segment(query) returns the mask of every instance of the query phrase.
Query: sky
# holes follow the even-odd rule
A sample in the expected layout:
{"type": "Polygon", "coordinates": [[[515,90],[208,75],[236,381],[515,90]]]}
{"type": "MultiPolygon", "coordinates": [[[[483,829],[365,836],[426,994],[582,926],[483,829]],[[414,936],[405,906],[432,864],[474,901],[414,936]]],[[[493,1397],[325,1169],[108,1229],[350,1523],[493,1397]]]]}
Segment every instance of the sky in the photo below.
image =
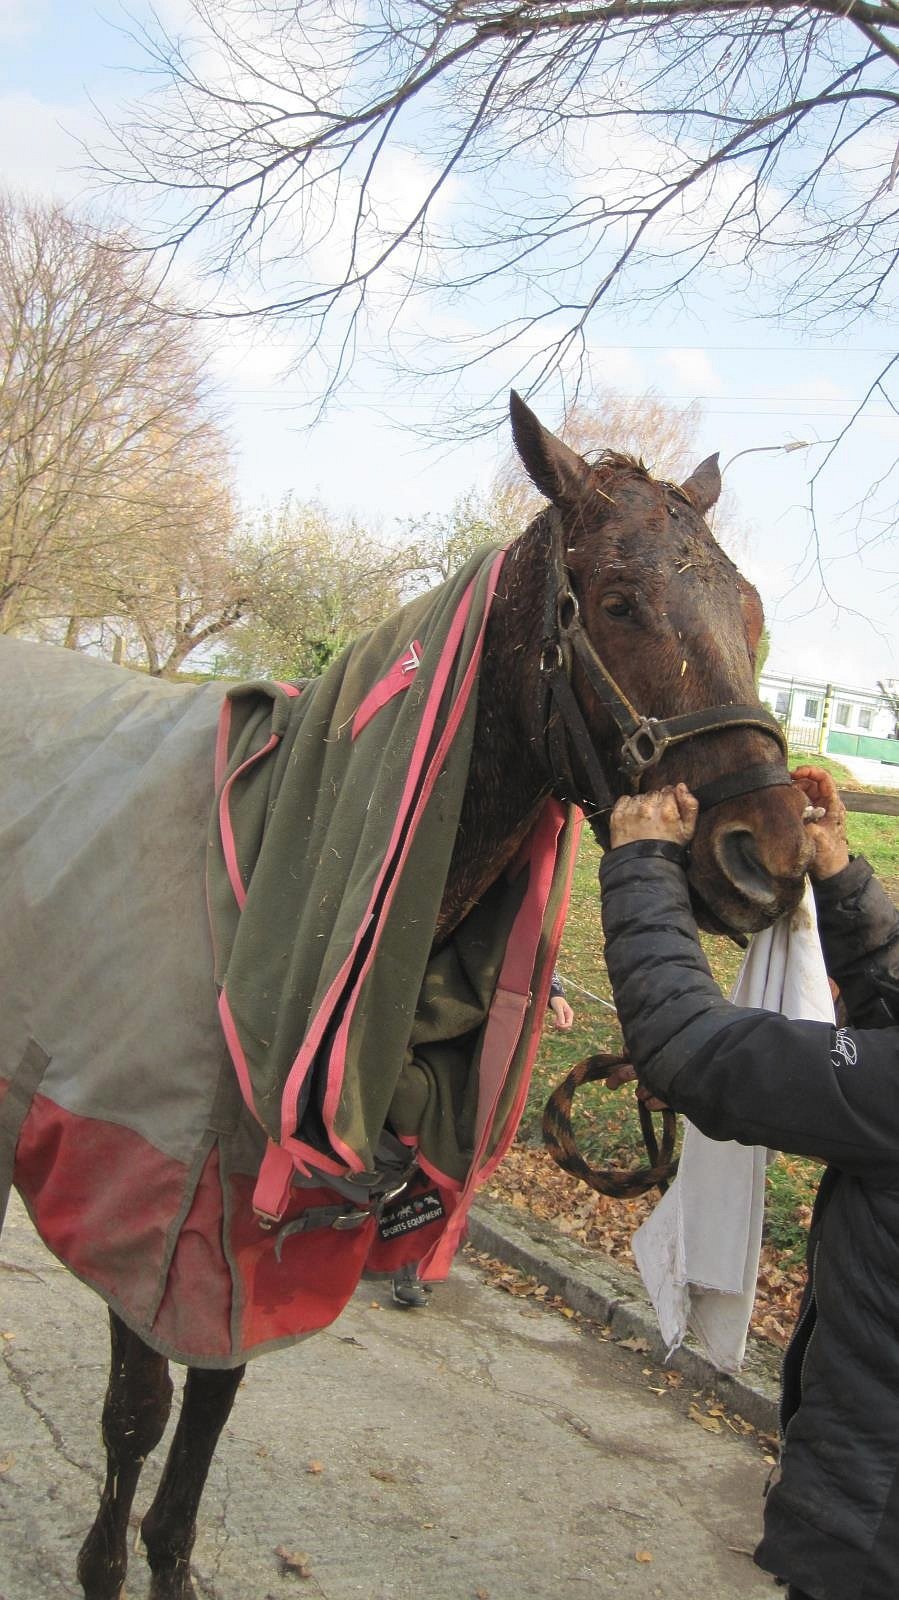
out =
{"type": "MultiPolygon", "coordinates": [[[[737,509],[730,552],[762,594],[772,640],[769,666],[781,672],[862,687],[899,675],[899,547],[858,504],[862,487],[891,468],[899,454],[899,418],[884,401],[873,402],[819,479],[816,490],[825,561],[823,594],[807,508],[810,477],[892,351],[888,323],[873,319],[832,340],[801,336],[772,322],[750,321],[721,276],[687,307],[629,318],[609,310],[594,324],[590,358],[596,381],[636,395],[650,388],[676,405],[699,401],[703,412],[696,459],[718,450],[737,509]]],[[[238,488],[249,505],[294,493],[396,532],[403,519],[447,512],[455,499],[472,489],[486,489],[509,450],[509,431],[459,444],[429,445],[414,429],[427,426],[437,410],[437,391],[425,372],[417,383],[399,387],[375,360],[366,362],[356,385],[311,433],[300,419],[311,397],[302,372],[284,373],[292,350],[288,339],[246,329],[238,335],[222,327],[214,336],[213,370],[220,409],[234,446],[238,488]]],[[[28,194],[90,204],[81,145],[95,146],[103,114],[114,120],[118,105],[141,92],[140,57],[127,17],[144,13],[144,0],[103,0],[98,7],[80,0],[0,0],[0,167],[4,184],[28,194]]],[[[532,402],[548,427],[559,425],[551,401],[532,402]]],[[[502,388],[516,377],[493,364],[493,376],[502,388]]],[[[160,13],[176,15],[183,0],[161,0],[160,13]]]]}

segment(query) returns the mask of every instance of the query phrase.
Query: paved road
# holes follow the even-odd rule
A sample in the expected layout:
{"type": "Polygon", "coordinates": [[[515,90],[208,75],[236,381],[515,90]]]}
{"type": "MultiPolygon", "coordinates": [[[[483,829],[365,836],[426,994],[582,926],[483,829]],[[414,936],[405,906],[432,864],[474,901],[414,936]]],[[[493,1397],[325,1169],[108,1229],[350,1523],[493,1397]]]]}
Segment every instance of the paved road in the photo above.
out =
{"type": "MultiPolygon", "coordinates": [[[[899,765],[862,758],[840,755],[832,757],[848,770],[859,782],[885,790],[899,788],[899,765]]],[[[814,763],[814,756],[809,756],[810,762],[814,763]]]]}
{"type": "MultiPolygon", "coordinates": [[[[373,1308],[380,1295],[365,1285],[336,1325],[314,1341],[252,1363],[211,1475],[195,1557],[197,1592],[208,1600],[475,1600],[773,1600],[781,1593],[751,1563],[765,1469],[756,1446],[731,1434],[710,1435],[686,1416],[689,1394],[656,1396],[643,1357],[485,1284],[474,1265],[462,1261],[426,1313],[373,1308]],[[282,1574],[277,1546],[307,1552],[310,1578],[282,1574]]],[[[16,1206],[0,1245],[0,1596],[4,1600],[68,1600],[78,1594],[73,1577],[76,1552],[94,1510],[99,1476],[98,1419],[106,1365],[105,1315],[101,1304],[48,1256],[16,1206]]],[[[128,1600],[141,1600],[147,1593],[146,1566],[136,1553],[129,1575],[128,1600]]],[[[154,1476],[151,1461],[138,1505],[145,1508],[154,1476]]]]}

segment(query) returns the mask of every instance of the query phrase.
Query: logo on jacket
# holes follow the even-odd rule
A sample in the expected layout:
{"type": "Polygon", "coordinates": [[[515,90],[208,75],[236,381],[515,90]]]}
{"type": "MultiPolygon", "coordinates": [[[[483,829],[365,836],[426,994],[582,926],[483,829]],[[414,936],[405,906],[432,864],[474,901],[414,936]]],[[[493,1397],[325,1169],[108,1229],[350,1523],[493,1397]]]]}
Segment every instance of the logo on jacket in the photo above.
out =
{"type": "Polygon", "coordinates": [[[837,1029],[835,1036],[834,1043],[831,1053],[831,1059],[834,1066],[838,1066],[841,1059],[848,1066],[856,1066],[858,1058],[858,1051],[855,1041],[845,1029],[837,1029]]]}
{"type": "Polygon", "coordinates": [[[443,1217],[445,1213],[439,1194],[435,1189],[408,1200],[401,1201],[385,1208],[379,1217],[378,1224],[381,1237],[386,1240],[415,1231],[443,1217]]]}

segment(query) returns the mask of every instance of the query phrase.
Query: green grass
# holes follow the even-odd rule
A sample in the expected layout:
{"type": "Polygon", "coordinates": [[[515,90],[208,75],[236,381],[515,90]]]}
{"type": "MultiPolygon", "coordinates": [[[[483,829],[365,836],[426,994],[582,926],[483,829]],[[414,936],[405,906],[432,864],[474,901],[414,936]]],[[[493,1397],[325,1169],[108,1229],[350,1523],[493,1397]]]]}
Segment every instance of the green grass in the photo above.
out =
{"type": "MultiPolygon", "coordinates": [[[[519,1137],[539,1144],[544,1103],[575,1061],[597,1051],[620,1051],[622,1043],[614,1012],[581,991],[611,1002],[611,993],[603,957],[597,876],[601,854],[589,831],[585,830],[575,871],[571,903],[558,961],[576,1017],[570,1034],[545,1030],[519,1137]]],[[[595,1165],[636,1166],[645,1160],[634,1098],[628,1089],[613,1094],[601,1084],[581,1088],[575,1099],[574,1124],[577,1141],[585,1157],[595,1165]]],[[[809,1210],[821,1171],[815,1162],[781,1156],[769,1166],[766,1235],[787,1266],[802,1257],[809,1210]]],[[[866,855],[894,899],[899,899],[899,819],[849,813],[847,827],[851,852],[866,855]]],[[[726,994],[733,986],[743,953],[727,939],[703,935],[703,942],[714,976],[726,994]]],[[[834,761],[815,757],[807,759],[828,768],[842,785],[850,775],[834,761]]],[[[791,767],[802,763],[805,757],[791,759],[791,767]]]]}

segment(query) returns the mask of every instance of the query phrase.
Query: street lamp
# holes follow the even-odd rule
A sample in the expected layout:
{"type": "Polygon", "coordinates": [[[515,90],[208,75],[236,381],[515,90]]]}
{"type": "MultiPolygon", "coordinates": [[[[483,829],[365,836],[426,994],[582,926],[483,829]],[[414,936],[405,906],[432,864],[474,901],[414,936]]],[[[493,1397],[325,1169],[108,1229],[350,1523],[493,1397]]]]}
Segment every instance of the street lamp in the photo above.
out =
{"type": "Polygon", "coordinates": [[[737,459],[750,453],[767,452],[791,453],[795,451],[807,449],[819,441],[811,441],[793,440],[783,443],[748,447],[736,453],[720,469],[722,475],[737,459]]]}

